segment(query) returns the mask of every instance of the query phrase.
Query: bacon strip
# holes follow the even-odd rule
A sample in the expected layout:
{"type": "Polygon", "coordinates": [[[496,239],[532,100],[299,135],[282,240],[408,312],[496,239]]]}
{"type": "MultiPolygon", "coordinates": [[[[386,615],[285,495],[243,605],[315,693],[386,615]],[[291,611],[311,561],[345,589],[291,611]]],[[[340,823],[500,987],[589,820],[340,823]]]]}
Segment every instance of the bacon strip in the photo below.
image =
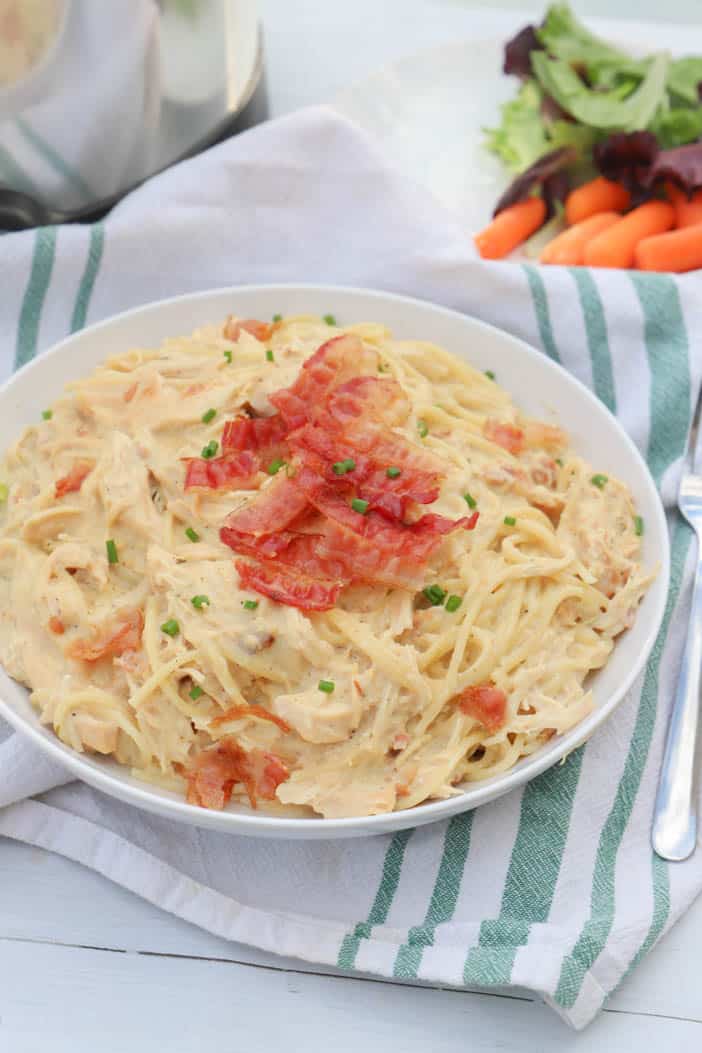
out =
{"type": "Polygon", "coordinates": [[[256,319],[237,319],[230,317],[225,324],[223,331],[224,338],[234,342],[238,341],[242,331],[247,332],[261,342],[269,340],[273,332],[273,325],[256,319]]]}
{"type": "Polygon", "coordinates": [[[288,432],[288,427],[279,413],[269,417],[256,418],[240,417],[226,422],[222,437],[222,448],[226,451],[235,450],[257,452],[271,452],[283,442],[288,432]]]}
{"type": "Polygon", "coordinates": [[[143,611],[139,608],[118,613],[118,625],[106,624],[97,631],[91,639],[76,639],[66,647],[65,653],[68,657],[92,663],[106,657],[119,656],[130,650],[136,650],[140,647],[144,623],[143,611]]]}
{"type": "Polygon", "coordinates": [[[228,709],[222,714],[214,718],[210,723],[210,727],[215,728],[223,724],[240,717],[253,717],[264,720],[268,720],[278,726],[280,730],[286,733],[290,732],[290,726],[284,719],[270,712],[260,705],[256,704],[236,704],[228,709]]]}
{"type": "Polygon", "coordinates": [[[494,733],[504,724],[506,711],[507,697],[502,691],[490,683],[472,686],[467,688],[454,699],[462,711],[481,723],[490,733],[494,733]]]}
{"type": "Polygon", "coordinates": [[[187,799],[189,803],[216,810],[222,810],[230,801],[234,787],[240,782],[245,788],[252,808],[256,809],[258,798],[273,800],[278,786],[289,777],[289,770],[277,755],[263,750],[253,750],[247,753],[231,736],[223,739],[213,748],[198,754],[191,768],[184,771],[184,776],[188,782],[187,799]]]}
{"type": "Polygon", "coordinates": [[[80,460],[75,462],[67,475],[57,480],[55,484],[55,497],[59,498],[69,493],[79,491],[85,478],[89,475],[93,468],[93,463],[80,460]]]}
{"type": "Polygon", "coordinates": [[[330,609],[335,605],[342,587],[347,582],[333,581],[324,581],[301,572],[297,569],[266,560],[255,563],[250,563],[236,559],[235,564],[243,588],[250,588],[278,602],[310,611],[321,611],[330,609]]]}
{"type": "Polygon", "coordinates": [[[186,458],[185,490],[196,490],[253,489],[256,485],[259,468],[258,458],[246,450],[234,453],[227,453],[220,457],[211,459],[199,458],[186,458]]]}
{"type": "Polygon", "coordinates": [[[308,503],[304,494],[294,485],[292,480],[281,472],[274,480],[272,484],[259,492],[256,498],[227,516],[219,537],[228,545],[226,532],[230,530],[255,537],[276,533],[283,530],[307,508],[308,503]]]}
{"type": "Polygon", "coordinates": [[[491,418],[485,422],[483,430],[486,438],[513,454],[517,455],[523,451],[525,443],[524,431],[520,428],[508,423],[504,423],[491,418]]]}

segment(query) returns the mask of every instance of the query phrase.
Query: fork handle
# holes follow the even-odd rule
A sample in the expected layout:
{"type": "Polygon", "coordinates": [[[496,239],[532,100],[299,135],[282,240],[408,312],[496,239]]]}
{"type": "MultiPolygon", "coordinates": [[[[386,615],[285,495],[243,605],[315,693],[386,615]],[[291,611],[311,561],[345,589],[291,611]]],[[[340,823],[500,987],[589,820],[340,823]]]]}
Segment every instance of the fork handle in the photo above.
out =
{"type": "Polygon", "coordinates": [[[679,861],[689,858],[696,845],[697,821],[693,790],[698,714],[700,703],[699,695],[702,666],[702,561],[699,557],[699,541],[698,537],[698,557],[688,629],[676,693],[671,716],[655,806],[652,833],[652,842],[655,852],[665,860],[679,861]]]}

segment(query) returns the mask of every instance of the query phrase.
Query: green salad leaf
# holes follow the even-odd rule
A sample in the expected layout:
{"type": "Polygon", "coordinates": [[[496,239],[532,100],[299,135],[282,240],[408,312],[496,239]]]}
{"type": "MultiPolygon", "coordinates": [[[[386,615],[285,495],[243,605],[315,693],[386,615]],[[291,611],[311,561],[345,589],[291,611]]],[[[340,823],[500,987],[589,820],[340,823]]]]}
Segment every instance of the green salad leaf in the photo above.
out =
{"type": "Polygon", "coordinates": [[[702,135],[702,105],[694,109],[687,107],[677,107],[661,110],[654,118],[648,129],[655,134],[661,149],[668,149],[686,144],[699,139],[702,135]]]}
{"type": "Polygon", "coordinates": [[[486,129],[486,146],[493,152],[499,155],[507,167],[514,172],[520,172],[527,168],[539,157],[550,149],[541,112],[542,93],[536,81],[532,79],[525,82],[515,99],[504,104],[502,108],[502,122],[498,128],[486,129]]]}
{"type": "Polygon", "coordinates": [[[598,91],[588,88],[574,68],[564,59],[551,59],[545,52],[535,51],[532,55],[532,69],[543,90],[554,98],[562,108],[580,122],[593,128],[608,130],[634,131],[646,128],[654,116],[664,96],[666,77],[670,60],[666,52],[652,56],[647,73],[636,89],[624,99],[619,98],[616,91],[598,91]]]}
{"type": "Polygon", "coordinates": [[[632,60],[625,52],[601,39],[587,29],[574,15],[568,4],[558,3],[549,7],[542,25],[536,29],[536,34],[540,42],[549,54],[570,64],[588,67],[592,64],[609,62],[620,66],[632,60]]]}
{"type": "Polygon", "coordinates": [[[668,89],[681,100],[689,103],[694,107],[700,107],[700,99],[698,87],[702,81],[702,57],[685,57],[671,62],[667,80],[668,89]]]}

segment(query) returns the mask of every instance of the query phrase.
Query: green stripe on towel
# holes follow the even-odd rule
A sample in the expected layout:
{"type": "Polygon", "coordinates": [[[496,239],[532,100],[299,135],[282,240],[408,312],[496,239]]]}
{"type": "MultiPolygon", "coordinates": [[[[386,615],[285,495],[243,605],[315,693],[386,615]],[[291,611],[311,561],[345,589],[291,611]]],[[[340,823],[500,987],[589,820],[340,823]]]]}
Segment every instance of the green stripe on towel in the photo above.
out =
{"type": "Polygon", "coordinates": [[[528,784],[523,793],[519,823],[504,887],[499,917],[483,921],[477,946],[469,950],[464,967],[463,980],[465,984],[486,985],[509,983],[515,956],[519,946],[526,944],[532,925],[548,920],[565,849],[575,795],[582,765],[583,750],[579,749],[570,755],[564,763],[551,769],[528,784]]]}
{"type": "Polygon", "coordinates": [[[394,977],[409,979],[416,978],[422,958],[424,948],[433,944],[436,927],[451,920],[454,915],[470,845],[473,816],[473,811],[452,818],[447,827],[441,861],[430,901],[423,924],[410,928],[407,940],[399,949],[394,968],[394,977]]]}
{"type": "Polygon", "coordinates": [[[612,364],[607,332],[606,319],[599,292],[590,271],[580,267],[575,267],[569,269],[576,285],[585,323],[586,337],[591,360],[594,392],[612,413],[616,413],[616,399],[612,364]]]}
{"type": "Polygon", "coordinates": [[[557,349],[553,334],[545,285],[537,269],[532,264],[522,264],[522,268],[526,274],[531,294],[539,332],[541,343],[548,356],[557,362],[560,362],[560,356],[557,349]]]}
{"type": "Polygon", "coordinates": [[[71,333],[84,328],[89,304],[102,258],[104,246],[104,225],[100,222],[93,225],[90,229],[90,240],[85,267],[78,290],[71,321],[71,333]]]}
{"type": "Polygon", "coordinates": [[[36,355],[39,328],[42,310],[51,278],[55,255],[56,241],[56,228],[52,226],[37,229],[35,233],[34,249],[29,280],[24,295],[18,325],[15,359],[15,370],[30,361],[36,355]]]}
{"type": "Polygon", "coordinates": [[[342,942],[337,961],[337,967],[345,969],[353,969],[361,940],[369,938],[373,926],[383,924],[387,919],[399,882],[406,845],[414,830],[399,831],[392,838],[385,855],[380,883],[373,903],[366,921],[357,924],[352,933],[346,935],[342,942]]]}

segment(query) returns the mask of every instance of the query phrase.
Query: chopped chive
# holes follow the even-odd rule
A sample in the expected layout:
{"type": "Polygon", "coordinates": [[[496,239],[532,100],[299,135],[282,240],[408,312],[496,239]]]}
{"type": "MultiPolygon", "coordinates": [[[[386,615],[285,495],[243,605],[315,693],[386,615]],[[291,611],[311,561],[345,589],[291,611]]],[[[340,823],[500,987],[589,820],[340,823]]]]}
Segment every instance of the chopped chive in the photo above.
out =
{"type": "Polygon", "coordinates": [[[249,610],[256,610],[260,602],[256,600],[244,600],[242,606],[243,604],[244,609],[249,610]]]}
{"type": "Polygon", "coordinates": [[[275,323],[281,322],[283,317],[281,313],[277,313],[272,316],[272,321],[275,323]]]}
{"type": "Polygon", "coordinates": [[[358,498],[354,498],[351,502],[351,506],[353,510],[363,515],[364,515],[368,512],[369,502],[366,500],[358,498]]]}
{"type": "Polygon", "coordinates": [[[9,494],[9,486],[5,483],[0,483],[0,503],[3,503],[7,501],[9,494]]]}
{"type": "Polygon", "coordinates": [[[278,458],[272,461],[268,466],[266,470],[268,474],[272,476],[277,474],[280,469],[286,465],[285,460],[278,458]]]}
{"type": "Polygon", "coordinates": [[[335,686],[334,682],[332,681],[321,679],[318,684],[318,689],[323,692],[329,694],[333,693],[335,686]]]}
{"type": "Polygon", "coordinates": [[[505,525],[510,526],[514,526],[516,523],[516,518],[512,516],[505,516],[503,521],[505,525]]]}
{"type": "Polygon", "coordinates": [[[429,430],[427,422],[423,419],[419,419],[417,423],[417,430],[421,438],[425,438],[428,434],[429,430]]]}
{"type": "Polygon", "coordinates": [[[393,479],[398,478],[401,474],[401,469],[395,466],[391,466],[386,469],[386,476],[393,479]]]}
{"type": "Polygon", "coordinates": [[[447,595],[447,592],[437,584],[425,587],[422,591],[426,599],[434,606],[438,606],[443,605],[447,595]]]}
{"type": "Polygon", "coordinates": [[[208,595],[197,595],[192,597],[191,602],[194,607],[199,610],[204,606],[210,606],[210,601],[208,595]]]}
{"type": "Polygon", "coordinates": [[[225,350],[223,353],[226,360],[228,364],[232,364],[232,351],[230,350],[225,350]]]}
{"type": "Polygon", "coordinates": [[[603,474],[595,474],[590,480],[594,485],[600,489],[603,489],[608,481],[608,477],[603,474]]]}
{"type": "Polygon", "coordinates": [[[189,539],[193,543],[200,541],[200,535],[191,527],[187,527],[185,530],[185,534],[189,539]]]}
{"type": "Polygon", "coordinates": [[[356,466],[355,460],[349,458],[342,461],[336,462],[331,466],[335,475],[343,475],[350,471],[354,470],[356,466]]]}
{"type": "Polygon", "coordinates": [[[216,411],[214,408],[210,408],[203,414],[201,419],[204,424],[208,424],[213,420],[216,415],[216,411]]]}
{"type": "Polygon", "coordinates": [[[189,693],[189,697],[193,700],[196,700],[204,693],[202,688],[198,684],[194,684],[189,693]]]}
{"type": "Polygon", "coordinates": [[[559,467],[563,467],[564,462],[563,462],[562,458],[556,456],[555,461],[555,462],[559,467]]]}
{"type": "Polygon", "coordinates": [[[218,449],[218,443],[215,439],[209,441],[206,446],[201,450],[201,456],[206,459],[210,459],[214,457],[217,453],[218,449]]]}
{"type": "Polygon", "coordinates": [[[335,316],[332,314],[327,314],[323,316],[323,321],[329,326],[336,326],[337,322],[335,316]]]}
{"type": "Polygon", "coordinates": [[[451,594],[446,601],[445,608],[448,613],[454,613],[461,606],[462,602],[462,597],[454,594],[451,594]]]}
{"type": "Polygon", "coordinates": [[[634,528],[636,536],[642,536],[644,533],[644,521],[642,516],[636,515],[634,518],[634,528]]]}
{"type": "Polygon", "coordinates": [[[274,362],[274,354],[272,350],[271,349],[267,349],[265,353],[266,360],[270,362],[274,362]]]}
{"type": "Polygon", "coordinates": [[[161,624],[160,628],[162,632],[174,638],[179,633],[180,629],[178,621],[171,618],[161,624]]]}
{"type": "Polygon", "coordinates": [[[462,496],[471,510],[476,508],[477,504],[476,500],[472,496],[471,494],[467,492],[462,496]]]}
{"type": "Polygon", "coordinates": [[[495,374],[491,369],[490,371],[489,369],[484,371],[486,377],[493,381],[495,380],[495,374]]]}
{"type": "Polygon", "coordinates": [[[42,418],[46,421],[50,420],[53,416],[53,412],[50,408],[46,410],[42,411],[42,418]]]}
{"type": "Polygon", "coordinates": [[[379,373],[384,373],[389,371],[389,367],[385,364],[381,362],[380,361],[377,368],[379,373]]]}
{"type": "Polygon", "coordinates": [[[116,544],[114,540],[110,539],[106,541],[106,549],[108,562],[111,564],[117,564],[119,560],[116,544]]]}

